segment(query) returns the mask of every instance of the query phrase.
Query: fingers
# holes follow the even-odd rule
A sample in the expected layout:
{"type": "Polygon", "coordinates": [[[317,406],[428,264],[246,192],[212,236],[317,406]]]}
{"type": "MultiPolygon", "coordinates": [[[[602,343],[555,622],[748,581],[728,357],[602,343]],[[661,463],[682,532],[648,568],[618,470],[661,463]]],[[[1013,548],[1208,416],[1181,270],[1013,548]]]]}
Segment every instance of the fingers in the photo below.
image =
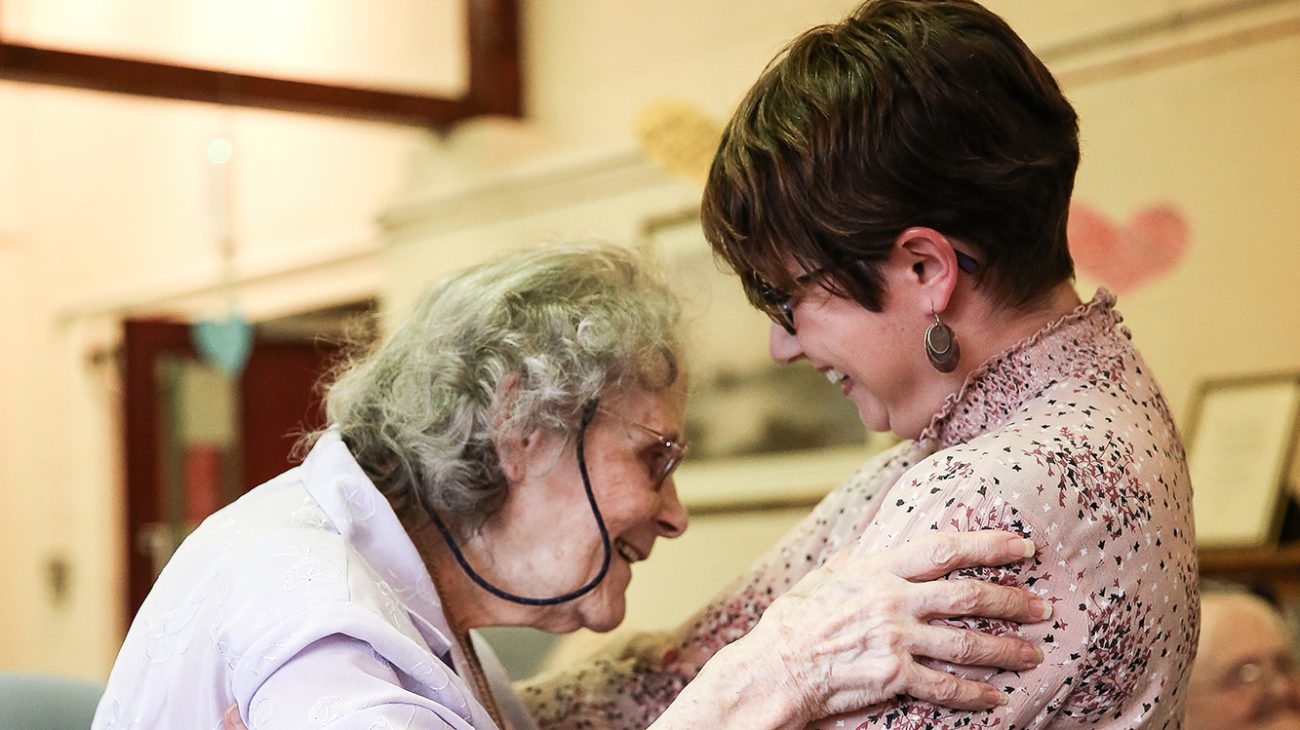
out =
{"type": "Polygon", "coordinates": [[[996,619],[1007,619],[1022,623],[1034,623],[1045,620],[1052,615],[1053,609],[1050,603],[1021,588],[1005,586],[973,580],[947,580],[915,584],[914,592],[918,597],[919,615],[925,618],[971,616],[996,619]]]}
{"type": "Polygon", "coordinates": [[[958,533],[932,533],[917,538],[905,544],[878,553],[874,556],[887,570],[909,580],[929,580],[940,577],[960,568],[983,566],[991,567],[1019,561],[1032,556],[1036,549],[1033,543],[1012,533],[1000,531],[981,531],[958,533]]]}
{"type": "Polygon", "coordinates": [[[975,631],[946,626],[922,625],[914,631],[909,641],[911,653],[915,656],[922,656],[954,664],[1022,671],[1034,668],[1043,661],[1042,650],[1028,642],[1016,638],[992,636],[975,631]]]}
{"type": "Polygon", "coordinates": [[[1005,704],[1007,699],[1004,694],[992,686],[984,683],[962,679],[950,674],[933,670],[913,662],[906,671],[907,676],[903,678],[904,692],[918,699],[954,709],[971,710],[982,710],[1005,704]]]}
{"type": "Polygon", "coordinates": [[[227,711],[223,717],[222,730],[248,730],[241,718],[238,705],[232,705],[227,711]]]}
{"type": "Polygon", "coordinates": [[[835,570],[842,566],[854,553],[856,549],[856,545],[852,545],[837,551],[821,566],[829,570],[835,570]]]}

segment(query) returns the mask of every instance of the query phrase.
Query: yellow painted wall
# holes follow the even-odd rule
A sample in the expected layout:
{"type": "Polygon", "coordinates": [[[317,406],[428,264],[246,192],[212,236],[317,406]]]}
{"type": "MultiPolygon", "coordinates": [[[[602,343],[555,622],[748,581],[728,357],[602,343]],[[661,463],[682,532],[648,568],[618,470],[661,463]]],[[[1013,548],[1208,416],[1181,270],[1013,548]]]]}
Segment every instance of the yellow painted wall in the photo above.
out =
{"type": "Polygon", "coordinates": [[[1188,255],[1170,275],[1121,298],[1120,308],[1162,384],[1175,413],[1184,419],[1194,386],[1203,377],[1300,369],[1300,259],[1296,255],[1300,225],[1300,143],[1296,135],[1300,109],[1300,85],[1295,84],[1300,62],[1300,35],[1161,69],[1069,90],[1082,118],[1084,153],[1076,195],[1122,221],[1149,204],[1170,201],[1183,210],[1192,227],[1188,255]]]}

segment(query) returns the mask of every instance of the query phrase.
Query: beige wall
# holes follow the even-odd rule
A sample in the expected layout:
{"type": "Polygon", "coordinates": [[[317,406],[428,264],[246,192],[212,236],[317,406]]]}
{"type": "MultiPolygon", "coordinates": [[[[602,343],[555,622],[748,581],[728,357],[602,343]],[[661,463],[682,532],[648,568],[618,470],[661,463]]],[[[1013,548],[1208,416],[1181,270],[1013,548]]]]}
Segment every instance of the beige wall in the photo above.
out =
{"type": "Polygon", "coordinates": [[[4,598],[0,624],[0,669],[13,667],[103,677],[121,639],[122,501],[118,383],[110,358],[95,366],[90,356],[113,351],[122,314],[222,315],[226,299],[211,290],[220,279],[206,142],[218,133],[231,137],[237,146],[234,170],[236,277],[259,280],[243,289],[239,305],[250,317],[263,318],[373,296],[378,289],[376,213],[403,182],[413,146],[430,135],[413,129],[261,112],[225,113],[205,106],[134,99],[40,87],[0,83],[0,138],[5,138],[6,207],[0,207],[0,402],[4,416],[0,421],[0,510],[5,542],[0,570],[4,598]],[[53,602],[46,575],[51,560],[67,561],[72,579],[65,601],[53,602]]]}
{"type": "MultiPolygon", "coordinates": [[[[405,128],[260,112],[236,112],[224,121],[237,143],[235,182],[239,273],[259,281],[244,288],[244,307],[257,319],[382,292],[392,312],[399,312],[425,280],[506,246],[585,234],[629,241],[647,216],[676,212],[699,199],[694,185],[669,179],[639,159],[632,126],[647,103],[669,96],[723,118],[776,49],[809,23],[836,18],[854,3],[838,0],[697,1],[526,0],[524,4],[528,122],[474,121],[441,138],[405,128]]],[[[120,476],[112,369],[87,365],[87,352],[114,345],[115,320],[122,311],[209,313],[221,302],[210,295],[188,296],[219,280],[209,214],[209,173],[201,153],[224,119],[212,108],[0,83],[0,401],[0,586],[0,665],[103,676],[120,639],[120,476]],[[75,577],[67,603],[54,607],[46,594],[42,565],[57,555],[69,559],[75,577]]],[[[1207,374],[1300,367],[1300,308],[1293,303],[1299,270],[1292,257],[1300,147],[1293,139],[1300,98],[1292,87],[1300,53],[1297,34],[1141,73],[1088,74],[1089,67],[1300,14],[1300,3],[1288,2],[1114,47],[1073,50],[1061,44],[1099,31],[1205,6],[1216,0],[1101,0],[1085,3],[1003,0],[991,3],[1051,59],[1082,115],[1085,151],[1078,194],[1108,214],[1122,218],[1157,198],[1182,205],[1194,227],[1191,252],[1175,274],[1121,300],[1121,307],[1179,413],[1195,381],[1207,374]]],[[[636,620],[654,624],[653,597],[674,590],[672,560],[638,576],[636,620]]],[[[768,538],[741,541],[742,528],[716,543],[729,552],[727,571],[749,559],[768,538]]]]}
{"type": "MultiPolygon", "coordinates": [[[[6,318],[0,328],[0,337],[4,354],[0,358],[0,468],[5,476],[0,485],[0,586],[0,600],[5,606],[0,624],[0,646],[12,647],[12,656],[30,656],[25,628],[31,625],[36,585],[32,579],[31,563],[38,552],[30,544],[31,497],[30,483],[21,455],[27,444],[19,418],[31,411],[22,383],[29,379],[27,363],[12,353],[26,346],[30,339],[27,322],[21,318],[6,318]]],[[[22,252],[0,248],[0,311],[16,311],[27,306],[30,296],[22,271],[25,263],[22,252]]],[[[12,245],[7,239],[0,246],[12,245]]]]}
{"type": "Polygon", "coordinates": [[[1176,413],[1183,418],[1194,387],[1201,377],[1300,369],[1300,260],[1295,257],[1300,216],[1295,197],[1300,188],[1300,143],[1296,139],[1300,95],[1294,70],[1300,69],[1300,35],[1070,91],[1083,120],[1084,157],[1076,194],[1122,221],[1146,205],[1169,200],[1183,209],[1191,225],[1191,243],[1184,261],[1170,275],[1121,299],[1121,308],[1176,413]]]}

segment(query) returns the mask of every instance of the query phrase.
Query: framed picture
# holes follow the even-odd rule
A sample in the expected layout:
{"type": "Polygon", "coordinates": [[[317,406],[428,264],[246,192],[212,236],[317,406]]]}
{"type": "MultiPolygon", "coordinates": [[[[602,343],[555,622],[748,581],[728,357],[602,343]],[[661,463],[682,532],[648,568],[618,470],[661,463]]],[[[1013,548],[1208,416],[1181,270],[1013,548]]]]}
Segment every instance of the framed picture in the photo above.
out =
{"type": "Polygon", "coordinates": [[[746,511],[811,506],[856,470],[871,453],[896,441],[878,433],[869,438],[854,406],[824,376],[805,363],[778,364],[768,355],[769,319],[747,302],[738,278],[715,259],[702,233],[697,209],[687,209],[647,221],[642,230],[642,244],[663,267],[683,303],[691,389],[685,432],[692,453],[679,472],[679,491],[694,514],[722,511],[746,511]]]}
{"type": "Polygon", "coordinates": [[[1198,545],[1203,548],[1260,547],[1276,544],[1293,473],[1300,430],[1300,373],[1215,379],[1204,382],[1193,399],[1187,436],[1188,458],[1193,490],[1198,545]]]}

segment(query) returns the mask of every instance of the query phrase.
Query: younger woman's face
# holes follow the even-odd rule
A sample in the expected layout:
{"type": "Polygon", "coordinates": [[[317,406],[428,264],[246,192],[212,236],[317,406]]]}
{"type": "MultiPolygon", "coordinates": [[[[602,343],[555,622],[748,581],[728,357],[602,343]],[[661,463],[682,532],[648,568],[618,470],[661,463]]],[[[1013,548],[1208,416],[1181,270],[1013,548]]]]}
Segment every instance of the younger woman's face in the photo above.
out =
{"type": "MultiPolygon", "coordinates": [[[[657,537],[677,537],[687,528],[687,514],[679,499],[672,476],[657,484],[655,478],[668,454],[651,429],[680,442],[685,406],[685,387],[680,383],[664,391],[653,392],[638,388],[606,395],[586,430],[583,449],[590,483],[610,537],[612,555],[607,575],[595,589],[576,600],[555,606],[530,608],[513,621],[555,632],[571,631],[583,627],[603,632],[615,628],[625,616],[625,598],[633,563],[648,558],[657,537]]],[[[580,588],[598,574],[605,553],[583,485],[577,457],[577,440],[537,433],[521,452],[522,478],[510,485],[503,507],[489,519],[476,543],[476,565],[484,563],[483,573],[500,588],[521,595],[547,598],[580,588]]]]}
{"type": "MultiPolygon", "coordinates": [[[[774,361],[787,364],[805,359],[826,376],[857,409],[862,422],[872,431],[892,432],[903,438],[916,438],[939,406],[926,386],[931,385],[935,375],[924,354],[921,337],[930,322],[924,313],[893,297],[888,286],[884,289],[882,310],[874,313],[848,297],[834,295],[812,282],[799,291],[791,302],[797,334],[791,335],[779,325],[771,324],[769,346],[774,361]]],[[[887,276],[893,270],[887,265],[881,269],[887,276]]]]}

